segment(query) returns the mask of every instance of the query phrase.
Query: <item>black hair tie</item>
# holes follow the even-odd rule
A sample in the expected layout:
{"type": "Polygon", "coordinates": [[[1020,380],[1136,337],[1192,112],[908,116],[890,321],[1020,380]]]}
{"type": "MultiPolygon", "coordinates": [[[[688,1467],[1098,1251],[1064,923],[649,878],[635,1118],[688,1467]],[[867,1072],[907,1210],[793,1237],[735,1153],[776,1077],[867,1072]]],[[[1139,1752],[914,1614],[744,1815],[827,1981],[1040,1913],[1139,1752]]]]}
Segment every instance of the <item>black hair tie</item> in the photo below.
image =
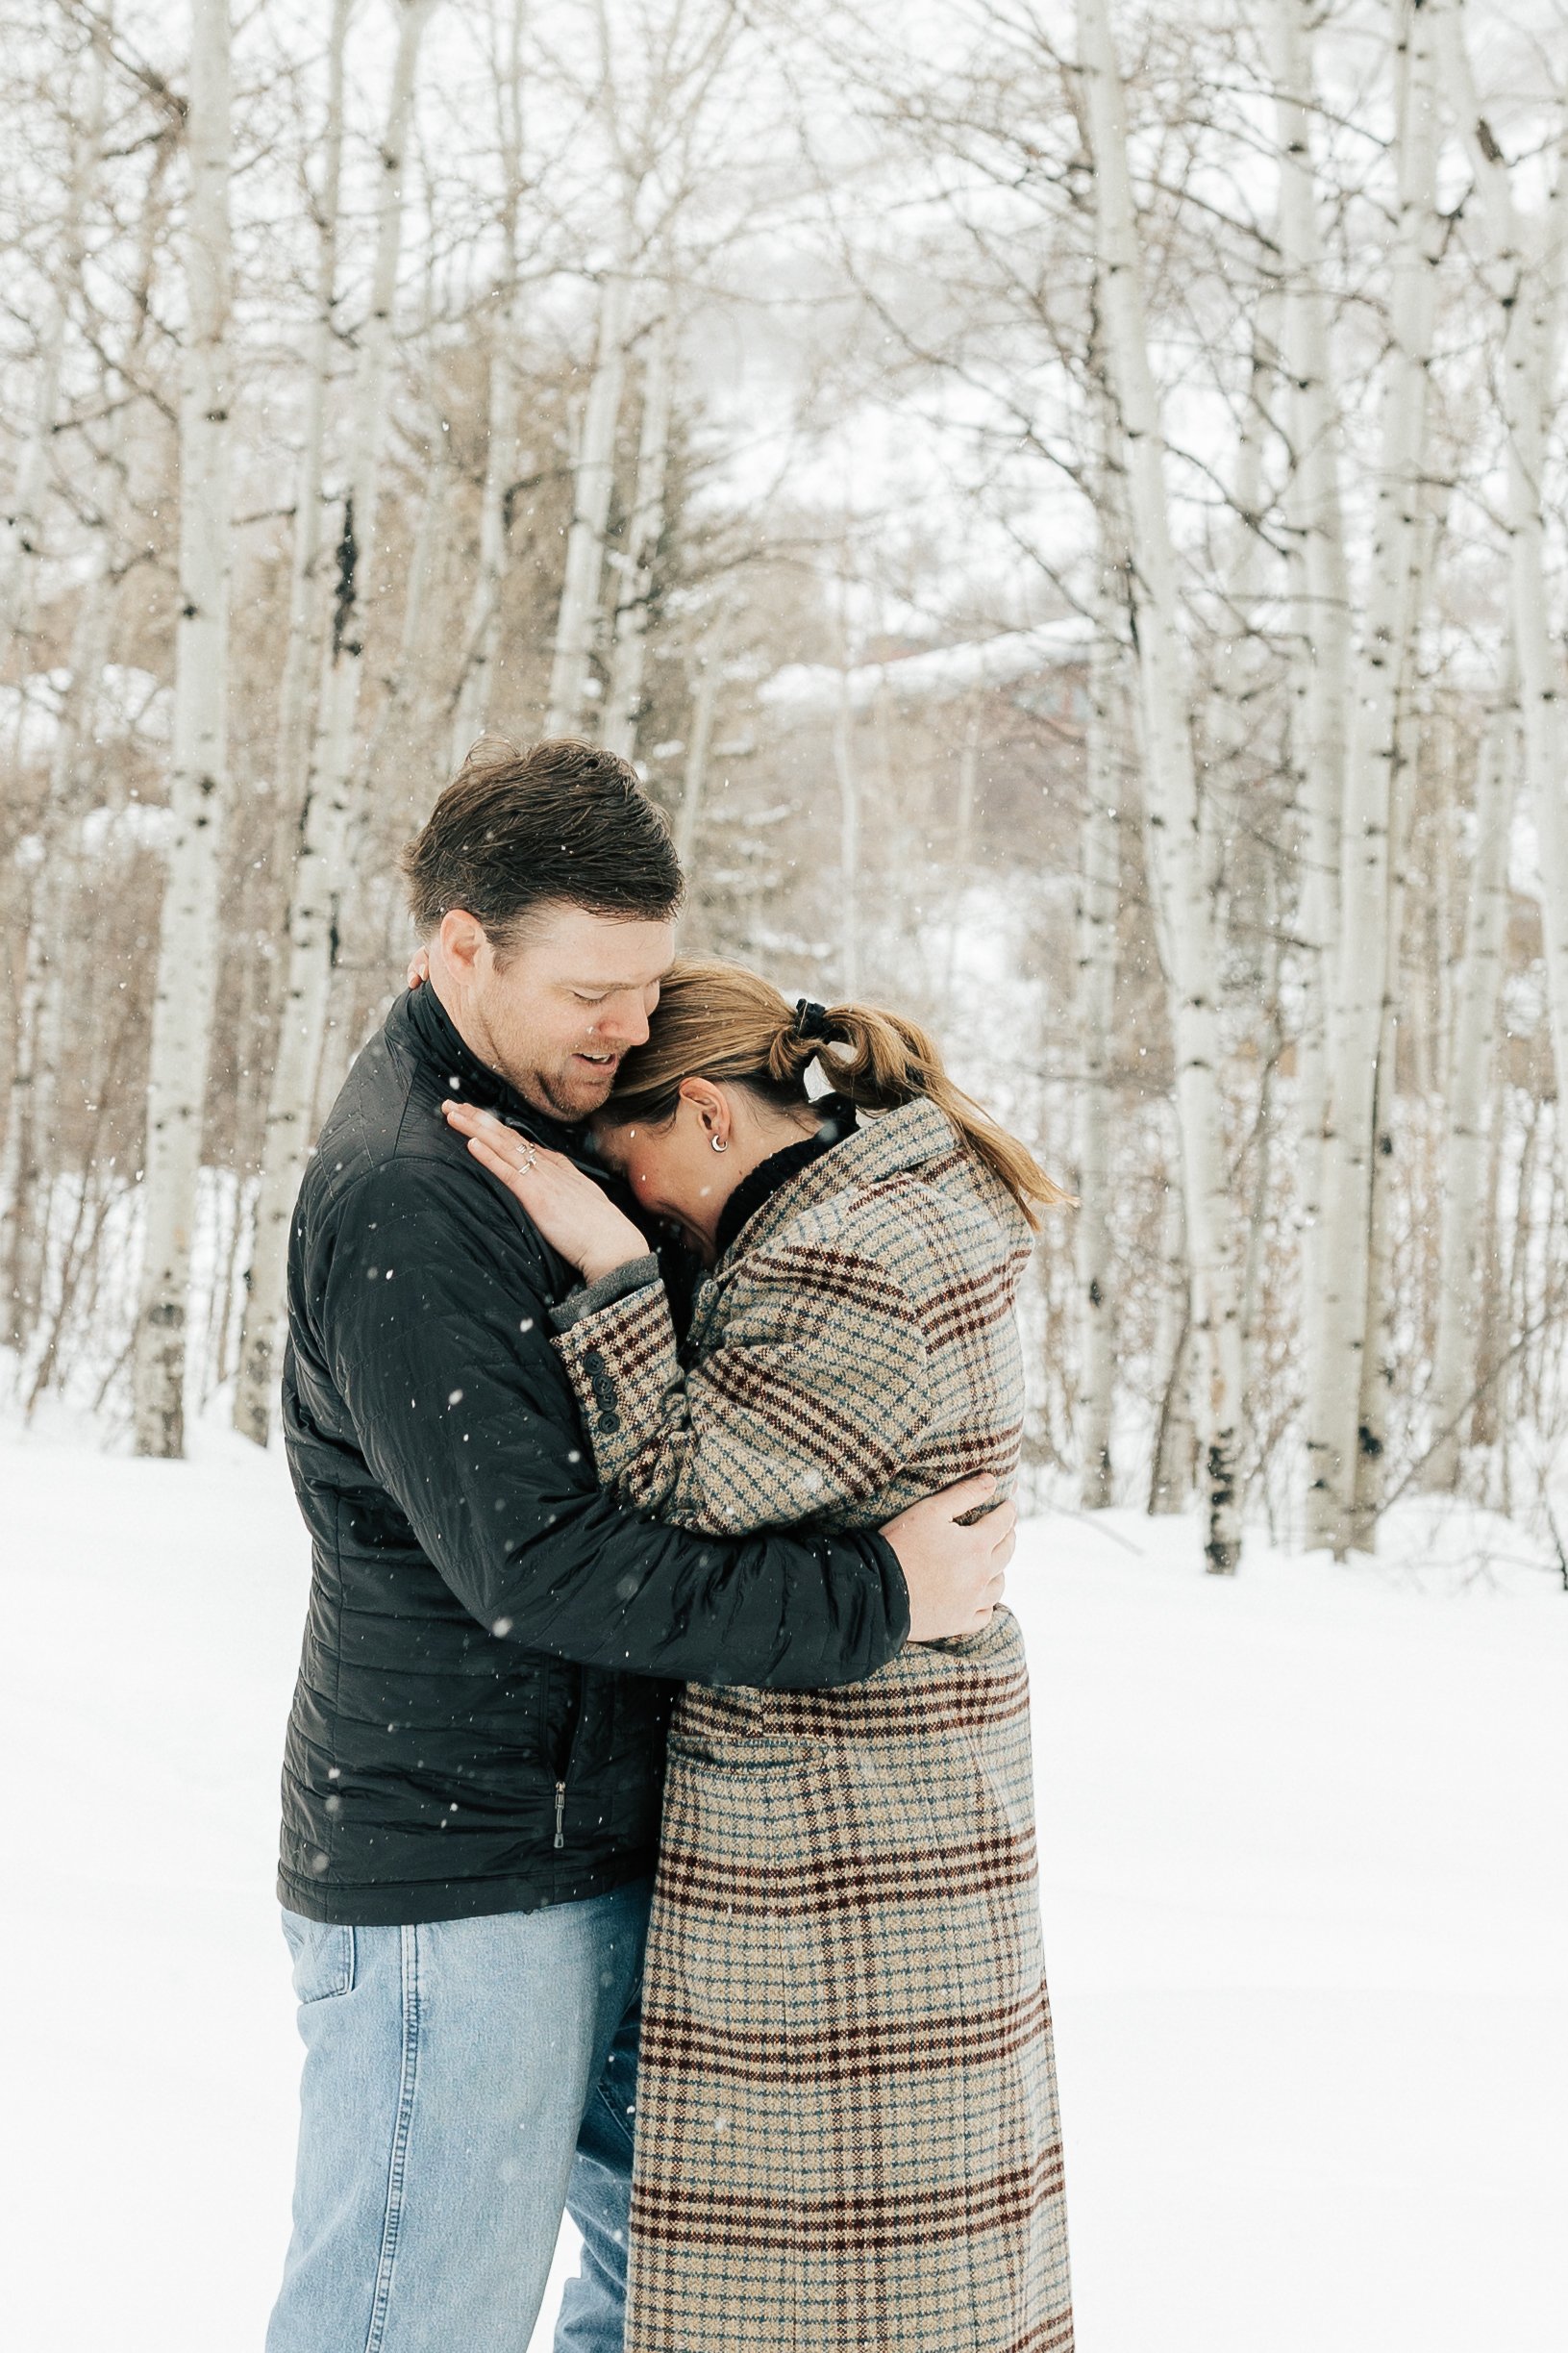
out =
{"type": "Polygon", "coordinates": [[[800,1040],[826,1039],[829,1034],[829,1019],[827,1010],[822,1004],[803,998],[797,1001],[793,1036],[800,1040]]]}

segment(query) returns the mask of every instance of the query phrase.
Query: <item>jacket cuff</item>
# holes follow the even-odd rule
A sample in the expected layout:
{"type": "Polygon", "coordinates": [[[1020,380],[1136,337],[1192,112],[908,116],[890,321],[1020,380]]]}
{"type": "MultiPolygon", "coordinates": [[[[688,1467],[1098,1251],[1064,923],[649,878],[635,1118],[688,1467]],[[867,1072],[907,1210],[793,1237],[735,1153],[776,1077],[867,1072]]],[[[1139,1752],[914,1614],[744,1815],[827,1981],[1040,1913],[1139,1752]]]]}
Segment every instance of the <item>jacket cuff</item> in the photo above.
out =
{"type": "Polygon", "coordinates": [[[552,1340],[567,1372],[592,1439],[596,1465],[603,1485],[613,1482],[660,1424],[666,1392],[684,1379],[667,1294],[661,1281],[643,1285],[579,1317],[552,1340]]]}
{"type": "Polygon", "coordinates": [[[563,1302],[550,1310],[551,1320],[558,1331],[565,1331],[578,1321],[596,1313],[633,1291],[661,1281],[659,1261],[651,1252],[614,1268],[592,1283],[578,1287],[563,1302]]]}

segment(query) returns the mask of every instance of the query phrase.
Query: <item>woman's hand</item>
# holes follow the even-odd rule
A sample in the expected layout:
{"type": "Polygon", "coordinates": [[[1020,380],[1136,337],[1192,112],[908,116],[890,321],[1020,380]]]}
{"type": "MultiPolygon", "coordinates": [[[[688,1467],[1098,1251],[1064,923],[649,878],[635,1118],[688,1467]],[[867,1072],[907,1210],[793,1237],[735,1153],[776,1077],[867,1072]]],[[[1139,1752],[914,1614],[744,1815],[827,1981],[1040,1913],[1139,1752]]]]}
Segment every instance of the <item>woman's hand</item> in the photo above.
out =
{"type": "Polygon", "coordinates": [[[590,1282],[648,1253],[650,1244],[642,1234],[592,1179],[564,1157],[528,1140],[488,1113],[449,1098],[441,1106],[449,1126],[466,1138],[469,1152],[515,1196],[542,1237],[590,1282]]]}
{"type": "Polygon", "coordinates": [[[406,974],[406,986],[411,991],[417,989],[429,979],[430,962],[428,950],[422,945],[411,956],[406,974]]]}

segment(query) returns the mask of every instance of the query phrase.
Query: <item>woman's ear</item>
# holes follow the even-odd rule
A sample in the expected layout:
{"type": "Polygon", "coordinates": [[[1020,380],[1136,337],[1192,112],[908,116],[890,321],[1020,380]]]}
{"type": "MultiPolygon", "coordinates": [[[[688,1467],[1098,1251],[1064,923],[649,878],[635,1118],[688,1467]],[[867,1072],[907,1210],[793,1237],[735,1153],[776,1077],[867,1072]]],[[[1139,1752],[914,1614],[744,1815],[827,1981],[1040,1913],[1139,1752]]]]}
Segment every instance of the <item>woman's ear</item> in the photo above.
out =
{"type": "Polygon", "coordinates": [[[734,1123],[730,1102],[723,1089],[704,1078],[689,1078],[682,1083],[680,1098],[696,1115],[700,1128],[709,1143],[726,1150],[731,1140],[734,1123]]]}

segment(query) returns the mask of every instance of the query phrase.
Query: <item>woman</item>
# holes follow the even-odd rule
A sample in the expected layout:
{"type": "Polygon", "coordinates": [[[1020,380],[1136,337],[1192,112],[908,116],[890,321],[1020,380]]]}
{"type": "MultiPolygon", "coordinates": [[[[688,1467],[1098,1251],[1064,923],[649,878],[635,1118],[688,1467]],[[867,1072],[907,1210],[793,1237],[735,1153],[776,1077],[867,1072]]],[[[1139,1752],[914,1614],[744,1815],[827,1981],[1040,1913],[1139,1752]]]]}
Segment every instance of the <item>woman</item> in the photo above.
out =
{"type": "MultiPolygon", "coordinates": [[[[1052,2036],[1039,1949],[1025,1665],[1016,1621],[1002,1609],[969,1638],[907,1651],[862,1686],[799,1693],[689,1687],[678,1701],[646,1969],[633,2209],[627,2353],[1061,2353],[1072,2341],[1052,2036]]],[[[1017,1468],[1023,1367],[1011,1305],[1039,1204],[1061,1196],[1030,1156],[954,1088],[926,1034],[888,1014],[856,1007],[791,1006],[764,980],[730,964],[685,962],[666,980],[646,1045],[627,1055],[596,1136],[648,1215],[676,1223],[707,1265],[684,1344],[644,1236],[582,1171],[455,1101],[445,1114],[554,1244],[591,1280],[558,1312],[557,1345],[580,1400],[602,1479],[633,1503],[688,1526],[729,1535],[778,1522],[869,1527],[961,1476],[1017,1468]],[[813,1103],[806,1080],[814,1063],[835,1091],[813,1103]]]]}

